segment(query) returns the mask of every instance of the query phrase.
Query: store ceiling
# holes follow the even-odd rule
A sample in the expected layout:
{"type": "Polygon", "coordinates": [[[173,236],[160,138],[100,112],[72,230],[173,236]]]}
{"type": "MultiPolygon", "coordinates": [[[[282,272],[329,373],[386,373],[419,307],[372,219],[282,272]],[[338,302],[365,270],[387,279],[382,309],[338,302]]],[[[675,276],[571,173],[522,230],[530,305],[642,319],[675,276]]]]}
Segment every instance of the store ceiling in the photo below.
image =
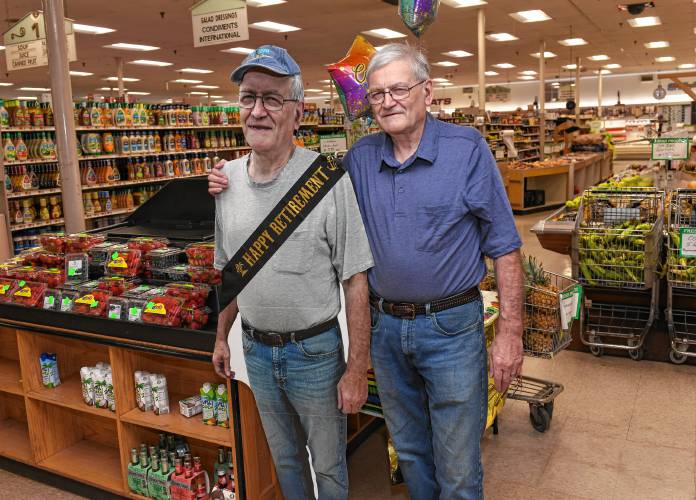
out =
{"type": "MultiPolygon", "coordinates": [[[[486,81],[497,83],[518,81],[520,71],[539,69],[539,60],[529,55],[539,51],[540,41],[546,40],[546,49],[558,55],[546,61],[547,78],[575,74],[561,68],[580,56],[587,75],[607,64],[621,64],[613,73],[673,71],[681,64],[696,62],[696,4],[686,0],[655,0],[656,8],[647,9],[639,16],[659,16],[663,24],[653,27],[631,28],[626,21],[633,15],[618,10],[614,0],[488,0],[486,7],[486,32],[508,32],[520,39],[512,42],[487,42],[487,69],[497,71],[500,76],[488,77],[486,81]],[[508,13],[541,8],[553,19],[544,22],[521,23],[510,17],[508,13]],[[572,37],[584,38],[589,45],[565,48],[557,41],[572,37]],[[644,42],[669,41],[669,48],[645,49],[644,42]],[[596,62],[586,59],[595,54],[606,54],[610,60],[596,62]],[[667,63],[654,62],[657,56],[674,56],[676,61],[667,63]],[[493,65],[506,62],[516,65],[511,69],[496,69],[493,65]]],[[[111,94],[97,89],[111,84],[102,79],[117,74],[115,57],[120,56],[127,62],[138,58],[172,62],[172,67],[156,68],[125,64],[125,76],[141,79],[125,85],[128,90],[151,92],[140,100],[151,101],[184,97],[185,92],[202,90],[170,81],[181,78],[202,80],[204,85],[218,85],[219,89],[208,90],[211,94],[234,100],[235,88],[228,80],[229,72],[243,59],[241,55],[220,52],[231,45],[193,48],[189,8],[194,2],[190,0],[105,1],[65,0],[67,16],[80,23],[113,28],[115,32],[102,35],[76,34],[78,61],[70,64],[72,70],[92,72],[93,76],[71,78],[75,97],[93,94],[111,94]],[[148,52],[123,51],[102,47],[118,41],[159,46],[160,50],[148,52]],[[175,70],[186,67],[209,69],[214,73],[201,75],[181,74],[175,70]]],[[[298,26],[301,30],[284,35],[250,29],[251,40],[236,45],[251,47],[271,43],[286,47],[302,67],[307,88],[326,90],[319,81],[328,78],[324,65],[343,58],[356,33],[382,27],[409,33],[397,14],[397,8],[381,0],[288,0],[286,4],[248,9],[249,22],[268,20],[298,26]]],[[[460,65],[447,68],[433,66],[432,77],[447,77],[455,85],[475,85],[477,76],[476,8],[453,8],[443,3],[436,21],[419,42],[412,34],[406,39],[413,43],[420,43],[427,49],[431,63],[448,59],[460,65]],[[441,54],[451,50],[466,50],[475,56],[458,59],[441,54]]],[[[36,92],[21,91],[20,87],[50,87],[49,73],[45,67],[6,74],[1,80],[15,85],[0,89],[0,95],[7,97],[40,95],[36,92]]],[[[41,8],[40,0],[4,0],[0,5],[4,21],[20,18],[30,10],[41,8]]],[[[367,37],[376,46],[388,42],[377,38],[367,37]]],[[[200,96],[189,97],[189,102],[199,102],[200,96]]],[[[0,67],[5,67],[4,55],[0,55],[0,67]]]]}

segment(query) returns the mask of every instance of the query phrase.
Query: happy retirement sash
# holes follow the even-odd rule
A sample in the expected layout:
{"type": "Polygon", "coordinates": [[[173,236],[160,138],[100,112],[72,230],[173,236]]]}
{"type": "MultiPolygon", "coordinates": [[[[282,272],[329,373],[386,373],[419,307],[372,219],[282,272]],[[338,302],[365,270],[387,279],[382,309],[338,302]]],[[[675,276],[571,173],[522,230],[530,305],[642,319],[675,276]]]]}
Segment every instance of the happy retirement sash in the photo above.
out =
{"type": "Polygon", "coordinates": [[[299,178],[224,267],[222,271],[222,285],[219,297],[220,312],[239,294],[311,212],[336,184],[345,172],[337,158],[320,155],[299,178]]]}

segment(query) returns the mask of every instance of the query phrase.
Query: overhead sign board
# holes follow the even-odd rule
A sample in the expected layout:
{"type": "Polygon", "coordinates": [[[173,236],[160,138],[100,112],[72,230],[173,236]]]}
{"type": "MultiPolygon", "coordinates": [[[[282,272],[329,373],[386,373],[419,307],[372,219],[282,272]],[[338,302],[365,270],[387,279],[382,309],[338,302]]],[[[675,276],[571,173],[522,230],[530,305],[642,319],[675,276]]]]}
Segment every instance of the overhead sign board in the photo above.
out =
{"type": "Polygon", "coordinates": [[[199,47],[249,40],[247,11],[246,2],[242,0],[203,0],[191,7],[194,47],[199,47]]]}
{"type": "MultiPolygon", "coordinates": [[[[35,11],[27,14],[4,33],[3,40],[6,47],[6,63],[8,71],[12,71],[44,66],[48,65],[48,54],[43,11],[35,11]]],[[[72,20],[65,19],[65,29],[67,40],[68,60],[77,61],[75,37],[72,20]]]]}

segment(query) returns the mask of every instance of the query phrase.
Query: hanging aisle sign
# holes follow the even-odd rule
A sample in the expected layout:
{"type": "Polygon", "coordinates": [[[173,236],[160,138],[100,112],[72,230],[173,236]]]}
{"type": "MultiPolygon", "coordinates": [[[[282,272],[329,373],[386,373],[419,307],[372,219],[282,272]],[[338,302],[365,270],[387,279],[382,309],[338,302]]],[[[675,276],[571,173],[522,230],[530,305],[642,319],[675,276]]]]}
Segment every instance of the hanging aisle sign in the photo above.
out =
{"type": "MultiPolygon", "coordinates": [[[[35,11],[27,14],[4,33],[3,40],[6,47],[6,63],[8,71],[12,71],[37,67],[48,65],[48,54],[43,11],[35,11]]],[[[73,21],[65,18],[65,28],[69,61],[77,61],[75,38],[73,27],[73,21]]]]}
{"type": "Polygon", "coordinates": [[[249,39],[246,3],[244,0],[202,0],[191,7],[193,30],[194,47],[199,47],[227,43],[232,43],[249,39]]]}
{"type": "Polygon", "coordinates": [[[688,138],[656,138],[651,140],[651,160],[684,160],[688,159],[690,150],[688,138]]]}

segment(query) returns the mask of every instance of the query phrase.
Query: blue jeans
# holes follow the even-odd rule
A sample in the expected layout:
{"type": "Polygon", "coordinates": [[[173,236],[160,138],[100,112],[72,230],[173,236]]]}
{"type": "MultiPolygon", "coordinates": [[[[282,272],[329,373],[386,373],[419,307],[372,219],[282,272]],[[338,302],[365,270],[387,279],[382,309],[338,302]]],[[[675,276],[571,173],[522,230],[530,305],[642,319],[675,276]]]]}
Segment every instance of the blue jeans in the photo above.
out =
{"type": "Polygon", "coordinates": [[[333,328],[309,339],[291,342],[282,347],[271,347],[253,340],[247,332],[243,332],[243,349],[251,388],[255,398],[285,500],[315,499],[306,446],[311,450],[312,463],[316,476],[320,500],[345,500],[348,495],[348,480],[346,458],[347,418],[337,407],[337,385],[345,370],[342,339],[338,328],[333,328]]]}
{"type": "Polygon", "coordinates": [[[388,429],[392,437],[404,478],[411,496],[415,500],[483,499],[483,475],[481,462],[480,441],[485,428],[487,412],[487,356],[483,324],[482,301],[478,300],[440,312],[416,316],[415,320],[401,319],[372,309],[372,328],[371,355],[380,397],[388,429]]]}

